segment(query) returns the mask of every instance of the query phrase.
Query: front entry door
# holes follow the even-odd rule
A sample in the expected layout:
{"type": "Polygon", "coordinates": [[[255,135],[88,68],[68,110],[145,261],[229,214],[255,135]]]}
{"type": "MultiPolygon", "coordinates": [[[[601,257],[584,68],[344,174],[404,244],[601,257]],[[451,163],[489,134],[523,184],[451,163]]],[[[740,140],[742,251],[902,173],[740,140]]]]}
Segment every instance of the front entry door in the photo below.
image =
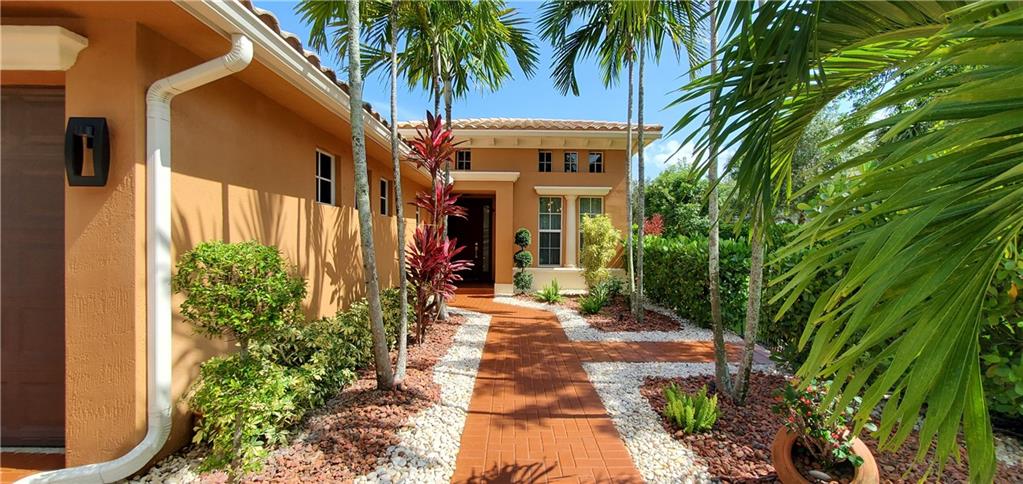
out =
{"type": "Polygon", "coordinates": [[[2,130],[0,160],[0,262],[2,269],[0,284],[0,325],[2,329],[2,408],[0,436],[3,446],[64,446],[64,381],[65,377],[64,330],[64,94],[62,89],[2,87],[2,130]]]}
{"type": "Polygon", "coordinates": [[[464,281],[469,282],[493,282],[492,240],[493,214],[493,198],[470,197],[462,196],[459,200],[458,204],[466,209],[468,218],[464,219],[456,217],[449,217],[449,236],[457,239],[458,245],[466,247],[456,258],[462,260],[467,259],[473,262],[473,267],[469,270],[461,273],[464,281]]]}

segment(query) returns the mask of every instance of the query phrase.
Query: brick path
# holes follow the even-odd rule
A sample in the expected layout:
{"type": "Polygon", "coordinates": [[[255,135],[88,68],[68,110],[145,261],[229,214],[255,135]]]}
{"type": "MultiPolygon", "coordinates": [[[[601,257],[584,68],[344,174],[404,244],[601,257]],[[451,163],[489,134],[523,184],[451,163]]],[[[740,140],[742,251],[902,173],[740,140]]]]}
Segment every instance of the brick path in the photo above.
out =
{"type": "MultiPolygon", "coordinates": [[[[583,361],[713,361],[713,350],[710,342],[573,342],[568,340],[555,316],[549,312],[495,303],[489,289],[461,290],[451,305],[489,314],[492,319],[479,369],[452,481],[457,483],[526,482],[643,482],[610,418],[582,366],[583,361]]],[[[737,355],[738,348],[730,347],[732,354],[737,355]]]]}

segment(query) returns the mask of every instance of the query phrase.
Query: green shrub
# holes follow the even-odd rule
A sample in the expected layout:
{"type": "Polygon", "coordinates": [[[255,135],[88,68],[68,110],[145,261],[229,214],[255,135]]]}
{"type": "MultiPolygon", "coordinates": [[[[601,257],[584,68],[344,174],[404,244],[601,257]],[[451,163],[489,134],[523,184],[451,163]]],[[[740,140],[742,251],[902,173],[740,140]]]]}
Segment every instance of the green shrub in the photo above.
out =
{"type": "Polygon", "coordinates": [[[1019,420],[1023,417],[1023,298],[1020,293],[1023,289],[1023,264],[1015,257],[1007,257],[996,271],[985,302],[983,316],[985,325],[981,334],[981,361],[985,394],[992,412],[1003,418],[1019,420]]]}
{"type": "Polygon", "coordinates": [[[278,248],[261,245],[255,242],[229,243],[215,241],[202,243],[180,257],[172,282],[174,290],[184,294],[186,298],[180,308],[181,316],[201,334],[211,337],[227,337],[237,340],[243,348],[247,348],[250,342],[260,342],[274,337],[301,317],[300,305],[306,293],[305,280],[288,274],[278,248]]]}
{"type": "Polygon", "coordinates": [[[525,250],[521,250],[514,255],[514,264],[516,268],[523,269],[530,266],[533,262],[533,258],[531,252],[525,250]]]}
{"type": "Polygon", "coordinates": [[[609,286],[602,283],[592,287],[587,295],[580,299],[580,309],[583,314],[595,314],[601,310],[609,301],[609,286]]]}
{"type": "Polygon", "coordinates": [[[621,279],[614,277],[609,277],[595,287],[599,290],[605,292],[609,301],[623,294],[624,290],[624,283],[621,279]]]}
{"type": "Polygon", "coordinates": [[[581,226],[583,243],[580,261],[583,268],[583,275],[588,287],[592,288],[610,276],[608,265],[618,250],[622,236],[620,232],[613,226],[609,217],[605,215],[590,215],[583,218],[581,226]]]}
{"type": "Polygon", "coordinates": [[[301,402],[309,401],[312,385],[300,371],[241,354],[211,358],[201,366],[200,375],[189,396],[189,405],[198,416],[193,442],[208,444],[209,451],[202,465],[204,471],[231,466],[234,472],[258,470],[270,446],[282,444],[286,441],[288,427],[298,421],[303,413],[301,402]]]}
{"type": "MultiPolygon", "coordinates": [[[[671,238],[645,237],[644,291],[651,301],[670,309],[680,316],[700,326],[709,327],[712,323],[710,310],[707,239],[678,237],[671,238]]],[[[750,250],[744,242],[722,240],[720,246],[720,271],[722,310],[725,327],[740,334],[744,325],[750,250]]]]}
{"type": "Polygon", "coordinates": [[[514,244],[520,247],[528,247],[531,243],[531,234],[529,230],[525,228],[520,228],[515,232],[514,239],[514,244]]]}
{"type": "Polygon", "coordinates": [[[541,301],[546,303],[553,304],[560,303],[563,298],[560,292],[560,286],[557,280],[555,279],[545,286],[536,294],[536,298],[541,301]]]}
{"type": "Polygon", "coordinates": [[[523,271],[518,271],[513,276],[513,283],[515,292],[519,294],[523,293],[527,293],[532,290],[533,282],[533,274],[523,271]]]}
{"type": "Polygon", "coordinates": [[[663,391],[666,401],[664,412],[665,416],[674,427],[686,433],[698,433],[705,432],[711,429],[718,418],[719,412],[717,405],[717,396],[707,397],[707,387],[705,386],[695,395],[690,395],[681,391],[677,385],[673,383],[665,387],[663,391]]]}

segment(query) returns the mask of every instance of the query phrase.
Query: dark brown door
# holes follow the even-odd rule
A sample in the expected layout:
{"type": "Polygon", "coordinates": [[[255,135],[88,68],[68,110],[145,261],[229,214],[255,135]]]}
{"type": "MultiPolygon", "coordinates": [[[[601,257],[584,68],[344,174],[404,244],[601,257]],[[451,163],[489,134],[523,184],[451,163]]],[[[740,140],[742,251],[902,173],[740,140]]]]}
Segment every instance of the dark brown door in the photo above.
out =
{"type": "Polygon", "coordinates": [[[469,197],[463,196],[457,203],[466,209],[468,218],[464,219],[456,217],[449,217],[449,236],[457,239],[458,245],[466,248],[455,258],[472,260],[473,264],[471,269],[462,273],[463,280],[467,282],[493,282],[493,245],[492,241],[493,227],[493,198],[469,197]]]}
{"type": "Polygon", "coordinates": [[[0,285],[0,325],[2,329],[2,410],[2,446],[64,446],[64,185],[63,153],[64,113],[63,89],[4,87],[2,91],[2,123],[0,164],[0,261],[2,265],[0,285]]]}

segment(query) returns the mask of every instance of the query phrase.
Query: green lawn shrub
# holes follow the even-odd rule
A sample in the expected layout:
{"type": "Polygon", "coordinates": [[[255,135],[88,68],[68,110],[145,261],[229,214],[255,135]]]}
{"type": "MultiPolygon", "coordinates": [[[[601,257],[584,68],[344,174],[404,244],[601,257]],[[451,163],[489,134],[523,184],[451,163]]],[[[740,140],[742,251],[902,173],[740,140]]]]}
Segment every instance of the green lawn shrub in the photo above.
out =
{"type": "MultiPolygon", "coordinates": [[[[321,405],[356,379],[356,369],[368,367],[372,361],[372,337],[369,324],[368,303],[363,299],[331,317],[305,323],[299,307],[305,292],[304,280],[288,275],[285,262],[276,249],[251,242],[232,244],[211,242],[201,244],[181,257],[174,280],[175,288],[186,295],[181,312],[199,333],[235,339],[241,348],[238,353],[212,358],[201,365],[200,374],[187,395],[190,407],[197,416],[193,441],[210,448],[203,463],[203,469],[229,468],[232,475],[259,469],[269,449],[286,441],[289,429],[308,411],[321,405]]],[[[391,288],[381,294],[388,345],[395,348],[400,311],[399,290],[391,288]]]]}
{"type": "Polygon", "coordinates": [[[513,264],[517,268],[513,276],[513,281],[514,293],[519,294],[527,293],[532,289],[533,281],[533,275],[524,270],[533,263],[532,254],[526,249],[531,243],[531,234],[528,229],[521,228],[516,231],[514,238],[514,242],[519,248],[513,257],[513,264]]]}
{"type": "Polygon", "coordinates": [[[1016,257],[1007,257],[995,273],[984,304],[983,321],[984,327],[981,334],[981,363],[984,388],[990,410],[999,418],[1018,421],[1023,418],[1023,296],[1023,263],[1016,257]]]}
{"type": "Polygon", "coordinates": [[[564,297],[560,293],[560,286],[557,280],[553,279],[550,283],[537,292],[535,297],[540,301],[550,304],[560,303],[564,297]]]}
{"type": "Polygon", "coordinates": [[[706,432],[712,428],[719,415],[717,396],[707,397],[707,389],[705,385],[696,395],[691,395],[682,391],[674,382],[662,389],[666,400],[664,411],[665,416],[674,427],[688,434],[706,432]]]}

